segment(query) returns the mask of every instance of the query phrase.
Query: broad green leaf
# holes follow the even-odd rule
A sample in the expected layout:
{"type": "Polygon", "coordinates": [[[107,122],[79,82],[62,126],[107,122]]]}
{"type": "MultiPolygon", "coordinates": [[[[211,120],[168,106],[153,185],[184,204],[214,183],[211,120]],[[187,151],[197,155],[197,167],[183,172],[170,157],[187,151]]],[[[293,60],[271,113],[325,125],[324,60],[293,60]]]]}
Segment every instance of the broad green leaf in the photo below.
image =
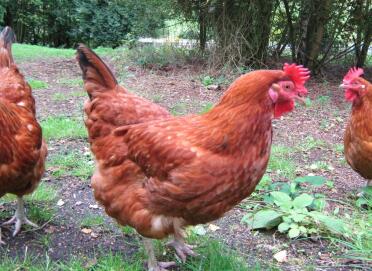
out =
{"type": "Polygon", "coordinates": [[[311,205],[314,199],[311,195],[304,193],[300,195],[293,200],[293,207],[297,209],[303,208],[311,205]]]}
{"type": "Polygon", "coordinates": [[[313,202],[311,207],[314,207],[312,208],[320,211],[324,210],[324,209],[326,205],[326,200],[323,198],[315,198],[313,202]]]}
{"type": "Polygon", "coordinates": [[[300,234],[300,230],[297,228],[293,228],[289,230],[288,235],[290,238],[295,238],[299,236],[300,234]]]}
{"type": "Polygon", "coordinates": [[[330,216],[325,215],[319,212],[314,211],[309,213],[317,222],[321,223],[325,226],[331,231],[337,233],[343,233],[346,231],[346,227],[344,222],[340,219],[335,218],[330,216]]]}
{"type": "Polygon", "coordinates": [[[285,222],[283,222],[279,224],[278,227],[279,232],[283,233],[289,230],[290,226],[291,225],[285,222]]]}
{"type": "Polygon", "coordinates": [[[326,181],[326,179],[324,177],[320,176],[302,176],[304,177],[299,177],[294,180],[294,182],[301,183],[307,183],[311,184],[315,186],[319,186],[323,185],[326,181]]]}
{"type": "Polygon", "coordinates": [[[300,226],[299,229],[301,233],[306,234],[307,234],[308,230],[303,226],[300,226]]]}
{"type": "Polygon", "coordinates": [[[270,229],[280,224],[282,220],[281,218],[282,216],[283,215],[273,210],[261,210],[256,213],[252,216],[246,216],[243,220],[243,222],[247,223],[250,228],[253,229],[258,229],[263,228],[270,229]]]}
{"type": "Polygon", "coordinates": [[[291,215],[291,218],[294,220],[292,221],[298,222],[302,222],[306,217],[305,215],[301,214],[297,214],[299,213],[291,215]]]}
{"type": "Polygon", "coordinates": [[[372,186],[364,186],[366,187],[362,188],[363,196],[366,197],[372,197],[372,186]]]}
{"type": "Polygon", "coordinates": [[[292,206],[292,200],[288,194],[279,191],[275,191],[270,193],[274,199],[275,204],[276,204],[281,207],[288,209],[290,209],[292,206]]]}

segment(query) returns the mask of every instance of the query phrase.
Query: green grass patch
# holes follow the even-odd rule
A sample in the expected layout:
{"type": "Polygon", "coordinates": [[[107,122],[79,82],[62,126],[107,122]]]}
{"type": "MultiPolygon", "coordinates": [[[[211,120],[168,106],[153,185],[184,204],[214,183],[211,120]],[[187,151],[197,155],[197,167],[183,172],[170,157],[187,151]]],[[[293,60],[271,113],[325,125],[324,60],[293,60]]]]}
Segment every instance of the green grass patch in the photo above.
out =
{"type": "Polygon", "coordinates": [[[203,242],[199,247],[198,252],[202,256],[197,258],[193,258],[189,261],[184,264],[185,269],[195,271],[203,270],[208,271],[219,271],[232,270],[236,271],[257,270],[262,270],[255,267],[249,268],[242,257],[236,252],[230,249],[216,240],[206,238],[202,238],[203,242]]]}
{"type": "MultiPolygon", "coordinates": [[[[117,271],[121,270],[130,271],[144,271],[144,263],[147,258],[144,253],[142,242],[139,250],[132,258],[127,259],[120,253],[115,253],[111,252],[98,255],[93,255],[90,257],[74,257],[67,261],[51,261],[48,256],[42,257],[35,257],[27,254],[24,259],[4,255],[0,257],[0,269],[5,271],[22,270],[34,271],[38,270],[49,271],[83,271],[87,270],[102,271],[117,271]]],[[[191,256],[186,263],[177,263],[178,266],[177,270],[184,271],[242,271],[250,270],[254,271],[269,270],[280,270],[273,267],[257,263],[252,266],[248,266],[242,256],[227,247],[218,241],[205,237],[198,237],[198,248],[195,250],[201,255],[193,258],[191,256]]],[[[156,248],[158,260],[165,261],[175,260],[173,253],[169,253],[165,256],[159,255],[159,248],[164,249],[164,242],[154,242],[156,248]]],[[[49,237],[45,240],[40,240],[44,246],[49,247],[50,243],[49,237]]]]}
{"type": "Polygon", "coordinates": [[[274,173],[289,179],[294,178],[296,169],[296,165],[295,164],[289,156],[290,154],[293,150],[290,148],[285,146],[279,145],[273,145],[271,149],[271,154],[268,166],[267,172],[272,173],[274,173]]]}
{"type": "Polygon", "coordinates": [[[29,79],[31,80],[28,80],[29,85],[30,85],[33,90],[42,89],[44,89],[48,87],[48,84],[46,82],[39,80],[29,79]]]}
{"type": "Polygon", "coordinates": [[[211,103],[207,103],[203,105],[201,111],[200,109],[200,114],[203,114],[208,112],[212,109],[214,105],[211,103]]]}
{"type": "Polygon", "coordinates": [[[87,132],[84,125],[83,121],[63,116],[53,116],[41,121],[41,125],[43,130],[43,137],[48,141],[52,139],[73,138],[87,138],[87,132]]]}
{"type": "Polygon", "coordinates": [[[100,226],[104,224],[105,222],[104,217],[103,217],[99,215],[94,215],[90,214],[86,216],[81,220],[80,225],[82,227],[88,227],[88,228],[100,226]]]}
{"type": "Polygon", "coordinates": [[[177,116],[184,115],[187,111],[187,105],[184,103],[177,103],[177,104],[171,107],[170,109],[170,113],[175,116],[177,116]]]}
{"type": "Polygon", "coordinates": [[[76,92],[72,92],[71,95],[74,97],[88,97],[87,93],[84,91],[74,91],[76,92]]]}
{"type": "Polygon", "coordinates": [[[55,101],[63,101],[68,99],[68,98],[65,94],[61,93],[55,93],[52,95],[52,99],[55,101]]]}
{"type": "MultiPolygon", "coordinates": [[[[41,182],[35,191],[31,194],[24,197],[25,201],[30,201],[43,203],[41,202],[52,202],[56,199],[57,193],[57,192],[53,186],[44,182],[41,182]]],[[[8,203],[16,200],[16,196],[12,194],[7,194],[1,198],[0,199],[0,204],[4,203],[8,203]]]]}
{"type": "Polygon", "coordinates": [[[325,146],[326,144],[326,142],[320,139],[317,139],[311,136],[307,136],[304,140],[295,147],[298,150],[303,152],[307,152],[312,150],[316,148],[321,148],[325,146]]]}
{"type": "Polygon", "coordinates": [[[60,177],[68,175],[74,176],[78,177],[83,180],[87,180],[92,174],[94,165],[93,164],[92,157],[90,153],[86,155],[81,153],[75,152],[69,152],[66,154],[58,154],[51,157],[47,163],[47,167],[52,170],[52,175],[56,177],[60,177]]]}
{"type": "Polygon", "coordinates": [[[62,78],[57,81],[60,84],[70,87],[83,87],[83,80],[80,78],[62,78]]]}
{"type": "MultiPolygon", "coordinates": [[[[17,63],[18,62],[33,60],[36,60],[48,58],[74,58],[76,51],[75,49],[52,48],[43,46],[36,45],[22,44],[13,44],[12,51],[14,57],[17,63]]],[[[93,50],[97,53],[102,56],[108,56],[115,55],[115,50],[111,48],[106,48],[100,47],[93,50]]]]}

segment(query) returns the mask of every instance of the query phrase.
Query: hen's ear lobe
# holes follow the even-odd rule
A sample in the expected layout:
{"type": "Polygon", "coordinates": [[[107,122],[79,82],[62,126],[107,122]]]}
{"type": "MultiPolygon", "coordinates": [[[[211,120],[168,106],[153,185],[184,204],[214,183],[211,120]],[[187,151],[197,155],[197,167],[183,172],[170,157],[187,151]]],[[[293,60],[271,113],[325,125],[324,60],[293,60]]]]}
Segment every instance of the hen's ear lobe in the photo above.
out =
{"type": "Polygon", "coordinates": [[[280,88],[281,87],[277,84],[274,84],[270,87],[269,91],[269,95],[271,99],[273,102],[274,103],[276,102],[279,96],[280,88]]]}

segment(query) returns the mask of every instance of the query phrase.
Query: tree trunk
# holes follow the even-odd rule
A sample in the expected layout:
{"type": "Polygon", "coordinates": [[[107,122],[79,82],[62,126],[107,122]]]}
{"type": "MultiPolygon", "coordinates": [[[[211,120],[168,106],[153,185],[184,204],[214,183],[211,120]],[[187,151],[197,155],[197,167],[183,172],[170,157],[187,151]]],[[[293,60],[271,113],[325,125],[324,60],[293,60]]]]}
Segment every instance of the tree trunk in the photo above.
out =
{"type": "Polygon", "coordinates": [[[205,51],[207,38],[207,26],[206,11],[205,7],[201,6],[200,5],[199,14],[199,43],[200,51],[203,52],[205,51]]]}
{"type": "Polygon", "coordinates": [[[367,56],[369,47],[371,43],[372,31],[372,15],[371,0],[356,0],[356,5],[354,13],[354,18],[357,27],[356,31],[355,50],[356,62],[356,66],[363,67],[367,56]]]}
{"type": "Polygon", "coordinates": [[[303,0],[302,5],[300,18],[300,31],[302,32],[300,45],[297,57],[299,62],[314,71],[317,67],[317,61],[320,51],[326,25],[329,19],[329,17],[332,0],[303,0]]]}

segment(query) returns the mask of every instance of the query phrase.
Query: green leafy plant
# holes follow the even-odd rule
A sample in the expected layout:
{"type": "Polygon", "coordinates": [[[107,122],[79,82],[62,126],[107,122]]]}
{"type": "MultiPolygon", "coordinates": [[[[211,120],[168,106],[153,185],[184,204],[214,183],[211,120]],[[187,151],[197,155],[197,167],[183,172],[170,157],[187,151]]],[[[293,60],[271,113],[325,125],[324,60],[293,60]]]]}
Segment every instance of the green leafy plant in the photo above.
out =
{"type": "Polygon", "coordinates": [[[208,86],[213,84],[214,82],[214,78],[208,75],[201,78],[201,83],[205,86],[207,87],[208,86]]]}
{"type": "Polygon", "coordinates": [[[356,204],[359,208],[361,207],[365,207],[368,209],[372,209],[372,188],[371,186],[367,186],[362,189],[362,192],[359,198],[357,199],[356,204]]]}
{"type": "Polygon", "coordinates": [[[307,176],[297,178],[289,183],[285,183],[279,182],[270,184],[267,190],[274,190],[263,196],[265,205],[257,210],[257,212],[248,214],[243,217],[242,221],[247,224],[253,229],[259,229],[264,228],[269,229],[277,227],[280,232],[287,233],[288,237],[293,238],[301,236],[306,236],[318,233],[323,230],[327,230],[333,232],[341,233],[345,230],[345,226],[342,220],[326,215],[322,213],[326,204],[325,198],[323,194],[316,193],[310,194],[304,192],[303,184],[309,185],[315,187],[324,185],[327,182],[325,178],[318,176],[307,176]]]}

